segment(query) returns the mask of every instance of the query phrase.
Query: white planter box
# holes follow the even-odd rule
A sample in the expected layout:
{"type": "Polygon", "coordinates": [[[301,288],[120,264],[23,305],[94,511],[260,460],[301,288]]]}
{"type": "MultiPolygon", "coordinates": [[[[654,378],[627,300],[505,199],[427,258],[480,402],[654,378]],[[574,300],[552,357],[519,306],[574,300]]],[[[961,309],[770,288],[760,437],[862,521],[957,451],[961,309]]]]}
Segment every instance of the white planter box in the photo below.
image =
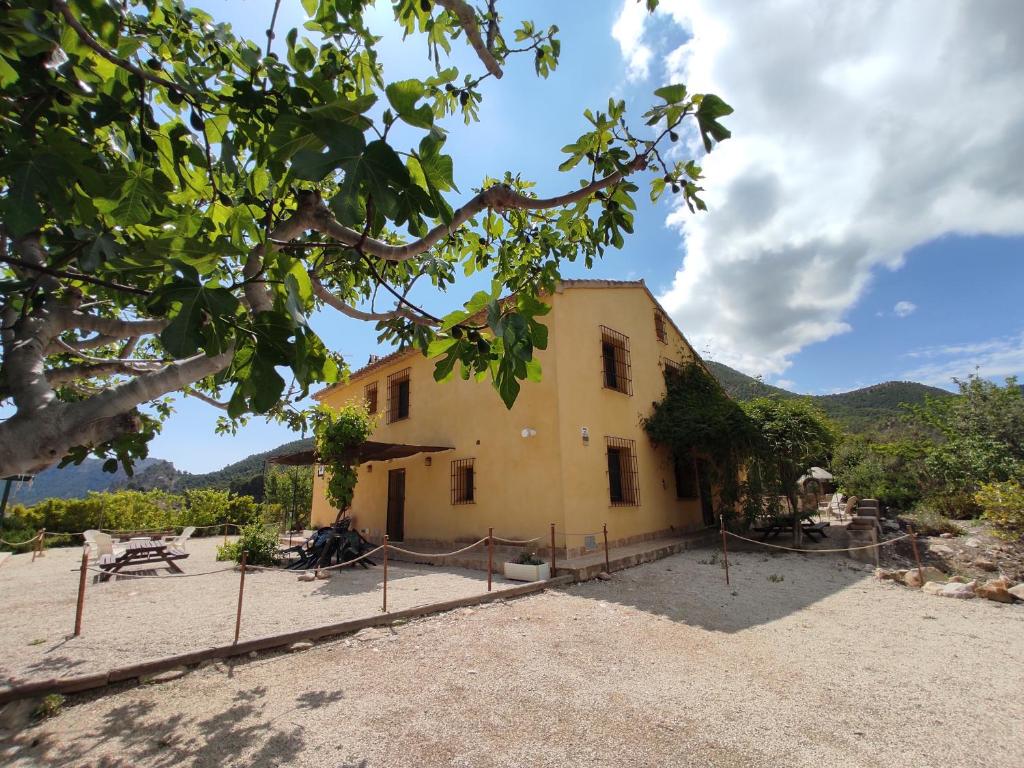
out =
{"type": "Polygon", "coordinates": [[[530,582],[539,581],[547,581],[550,577],[550,566],[547,562],[540,565],[531,565],[506,562],[504,565],[504,577],[511,580],[530,582]]]}

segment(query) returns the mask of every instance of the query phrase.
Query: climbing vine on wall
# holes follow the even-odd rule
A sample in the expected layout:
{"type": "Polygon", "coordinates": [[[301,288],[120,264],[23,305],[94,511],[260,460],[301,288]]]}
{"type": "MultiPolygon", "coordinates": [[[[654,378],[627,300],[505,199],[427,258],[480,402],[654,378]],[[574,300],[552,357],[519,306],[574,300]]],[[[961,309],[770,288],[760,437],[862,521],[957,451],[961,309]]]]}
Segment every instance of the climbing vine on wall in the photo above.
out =
{"type": "Polygon", "coordinates": [[[326,494],[329,501],[338,509],[345,510],[351,505],[357,480],[358,449],[369,437],[375,425],[364,404],[360,403],[348,403],[338,409],[322,406],[316,409],[314,430],[316,451],[320,461],[326,466],[327,487],[326,494]]]}
{"type": "Polygon", "coordinates": [[[718,490],[718,512],[730,520],[749,494],[744,493],[745,483],[740,482],[740,469],[755,453],[759,445],[758,431],[738,403],[731,399],[701,365],[691,362],[666,371],[666,394],[662,401],[655,404],[653,413],[644,422],[645,430],[654,442],[668,447],[676,458],[686,460],[695,453],[710,458],[714,482],[718,490]]]}

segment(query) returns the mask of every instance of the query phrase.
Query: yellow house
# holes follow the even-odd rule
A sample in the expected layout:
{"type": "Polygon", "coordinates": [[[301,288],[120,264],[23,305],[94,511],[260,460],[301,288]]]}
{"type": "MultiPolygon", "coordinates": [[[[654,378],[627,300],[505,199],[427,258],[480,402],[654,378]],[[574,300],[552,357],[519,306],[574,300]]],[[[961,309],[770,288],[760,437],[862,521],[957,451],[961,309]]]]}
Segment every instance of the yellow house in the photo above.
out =
{"type": "MultiPolygon", "coordinates": [[[[611,547],[695,531],[715,524],[708,467],[700,459],[675,463],[668,449],[651,443],[641,423],[665,393],[665,368],[700,359],[642,281],[566,280],[546,300],[553,310],[542,319],[549,329],[549,348],[536,353],[544,371],[541,383],[524,383],[514,408],[509,411],[489,384],[458,377],[438,384],[433,378],[434,362],[415,350],[403,350],[371,362],[344,382],[316,394],[328,406],[363,399],[379,421],[371,440],[394,445],[390,455],[413,454],[361,464],[351,514],[367,538],[437,545],[478,540],[493,526],[496,535],[512,539],[548,538],[551,523],[556,524],[558,554],[572,557],[600,545],[602,526],[606,523],[611,547]],[[417,452],[429,445],[435,452],[417,452]]],[[[338,514],[327,502],[321,466],[314,477],[313,526],[330,525],[338,514]]]]}

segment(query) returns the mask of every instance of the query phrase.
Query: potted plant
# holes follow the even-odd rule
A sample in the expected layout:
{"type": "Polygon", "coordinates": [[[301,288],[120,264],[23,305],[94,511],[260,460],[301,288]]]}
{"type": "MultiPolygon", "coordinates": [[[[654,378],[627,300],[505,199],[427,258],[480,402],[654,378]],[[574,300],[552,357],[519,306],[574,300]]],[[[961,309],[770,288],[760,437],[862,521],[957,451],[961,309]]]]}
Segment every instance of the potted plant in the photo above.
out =
{"type": "Polygon", "coordinates": [[[504,562],[504,574],[506,578],[512,580],[532,582],[537,581],[546,581],[551,577],[550,565],[537,557],[535,553],[529,552],[523,552],[513,562],[504,562]]]}

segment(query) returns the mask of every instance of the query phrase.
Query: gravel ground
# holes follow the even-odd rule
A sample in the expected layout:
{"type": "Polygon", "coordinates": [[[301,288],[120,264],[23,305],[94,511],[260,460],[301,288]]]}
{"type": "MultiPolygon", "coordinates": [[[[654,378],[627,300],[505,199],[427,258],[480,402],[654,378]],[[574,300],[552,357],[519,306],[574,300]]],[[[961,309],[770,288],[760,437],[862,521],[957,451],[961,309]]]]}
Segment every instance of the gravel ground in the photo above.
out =
{"type": "MultiPolygon", "coordinates": [[[[87,586],[82,636],[72,639],[81,557],[81,548],[49,549],[44,558],[32,562],[30,554],[12,556],[0,568],[0,678],[4,683],[105,671],[114,667],[233,641],[240,574],[214,559],[219,537],[190,541],[190,557],[178,564],[188,575],[228,568],[225,572],[199,577],[169,577],[166,570],[135,569],[138,573],[163,574],[163,578],[119,578],[100,583],[92,572],[87,586]]],[[[381,606],[381,566],[345,568],[326,581],[298,582],[296,574],[250,571],[246,576],[241,640],[379,614],[381,606]]],[[[389,609],[397,610],[486,592],[486,573],[452,568],[434,568],[390,561],[388,591],[389,609]]],[[[497,589],[516,585],[496,577],[497,589]]]]}
{"type": "Polygon", "coordinates": [[[1024,758],[1024,608],[981,600],[947,600],[872,579],[860,566],[832,556],[733,554],[730,588],[712,552],[691,551],[587,584],[432,617],[323,643],[299,654],[271,654],[194,671],[179,680],[72,699],[61,715],[0,741],[0,760],[12,766],[197,767],[328,766],[665,766],[937,766],[1019,768],[1024,758]]]}

